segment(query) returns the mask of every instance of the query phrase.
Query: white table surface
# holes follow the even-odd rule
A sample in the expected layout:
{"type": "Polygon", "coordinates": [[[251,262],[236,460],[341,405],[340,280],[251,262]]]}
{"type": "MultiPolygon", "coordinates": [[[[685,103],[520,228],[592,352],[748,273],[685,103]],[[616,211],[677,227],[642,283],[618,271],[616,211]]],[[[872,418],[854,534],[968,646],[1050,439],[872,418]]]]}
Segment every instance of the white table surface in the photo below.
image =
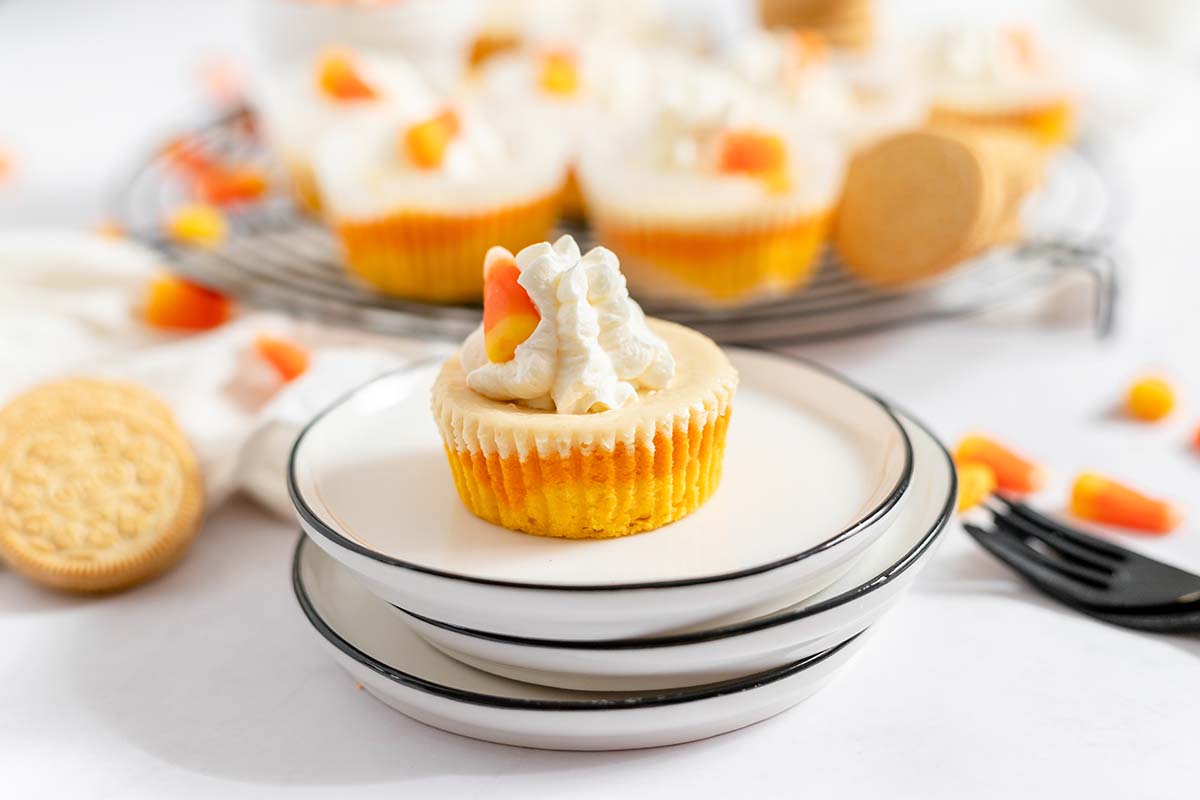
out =
{"type": "MultiPolygon", "coordinates": [[[[1195,792],[1196,721],[1200,716],[1200,639],[1148,636],[1102,626],[1055,607],[1023,587],[956,528],[908,600],[883,621],[862,656],[838,681],[808,702],[767,722],[712,740],[652,751],[590,754],[553,753],[491,745],[436,731],[392,712],[363,692],[319,650],[291,595],[288,568],[297,529],[237,501],[211,517],[187,559],[170,574],[140,590],[88,601],[48,593],[0,569],[0,797],[236,797],[289,793],[339,796],[590,797],[1180,797],[1195,792]]],[[[1052,466],[1058,479],[1041,502],[1060,507],[1068,477],[1082,467],[1101,468],[1180,501],[1195,520],[1168,538],[1123,541],[1200,570],[1200,458],[1186,446],[1200,421],[1200,279],[1194,194],[1200,178],[1195,82],[1171,94],[1147,78],[1143,83],[1148,123],[1121,141],[1133,205],[1122,235],[1131,258],[1118,336],[1098,343],[1079,326],[1007,314],[803,349],[902,403],[949,439],[977,426],[1020,445],[1052,466]],[[1183,410],[1151,431],[1111,417],[1120,388],[1146,368],[1166,368],[1183,386],[1183,410]]],[[[107,187],[163,128],[197,114],[198,93],[189,69],[207,51],[248,52],[248,35],[234,27],[241,3],[202,2],[0,0],[0,146],[17,152],[19,173],[0,190],[0,226],[34,223],[85,226],[102,217],[107,187]]]]}

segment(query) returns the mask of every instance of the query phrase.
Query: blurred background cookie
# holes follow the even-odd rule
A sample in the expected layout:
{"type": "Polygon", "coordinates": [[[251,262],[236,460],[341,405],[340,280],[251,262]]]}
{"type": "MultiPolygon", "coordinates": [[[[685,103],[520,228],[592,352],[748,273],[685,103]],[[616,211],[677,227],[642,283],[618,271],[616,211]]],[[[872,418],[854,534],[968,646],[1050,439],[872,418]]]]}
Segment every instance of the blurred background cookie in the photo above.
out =
{"type": "Polygon", "coordinates": [[[986,133],[959,127],[943,127],[895,135],[858,154],[851,163],[836,224],[835,247],[847,270],[865,283],[886,288],[906,287],[938,275],[987,248],[1014,239],[1019,233],[1019,213],[1022,201],[1041,179],[1042,158],[1037,147],[1025,137],[986,133]]]}

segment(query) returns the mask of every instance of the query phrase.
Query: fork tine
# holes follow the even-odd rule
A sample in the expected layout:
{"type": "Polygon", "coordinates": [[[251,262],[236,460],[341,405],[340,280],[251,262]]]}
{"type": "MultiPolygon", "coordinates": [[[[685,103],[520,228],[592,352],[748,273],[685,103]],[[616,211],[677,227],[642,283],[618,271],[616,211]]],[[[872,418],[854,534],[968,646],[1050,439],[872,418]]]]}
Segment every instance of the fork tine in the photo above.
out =
{"type": "MultiPolygon", "coordinates": [[[[1120,561],[1126,560],[1131,555],[1130,551],[1116,545],[1070,528],[1036,511],[1024,503],[1012,500],[998,494],[992,496],[1005,506],[1012,514],[1046,530],[1050,531],[1069,541],[1098,555],[1120,561]]],[[[995,515],[995,509],[989,508],[995,515]]]]}
{"type": "Polygon", "coordinates": [[[997,513],[997,509],[989,508],[992,513],[995,524],[1018,536],[1030,536],[1042,542],[1064,560],[1080,567],[1095,571],[1097,579],[1106,582],[1115,574],[1114,563],[1090,550],[1082,547],[1057,532],[1033,524],[1022,517],[997,513]]]}
{"type": "Polygon", "coordinates": [[[1021,543],[1011,534],[996,530],[986,531],[978,526],[968,523],[963,527],[982,546],[1021,575],[1040,588],[1058,597],[1073,599],[1076,603],[1104,602],[1104,594],[1092,576],[1079,577],[1069,574],[1064,565],[1052,562],[1043,555],[1021,543]]]}

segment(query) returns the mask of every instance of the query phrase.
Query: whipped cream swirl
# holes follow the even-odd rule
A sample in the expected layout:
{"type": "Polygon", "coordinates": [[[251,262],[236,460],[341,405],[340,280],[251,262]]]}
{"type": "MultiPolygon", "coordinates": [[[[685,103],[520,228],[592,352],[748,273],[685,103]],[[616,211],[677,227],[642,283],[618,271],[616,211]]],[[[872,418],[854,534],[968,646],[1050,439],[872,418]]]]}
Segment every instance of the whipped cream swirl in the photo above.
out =
{"type": "Polygon", "coordinates": [[[541,319],[529,338],[517,347],[512,361],[494,364],[486,356],[482,326],[471,334],[462,347],[461,359],[470,389],[494,400],[510,401],[563,414],[577,414],[616,409],[636,401],[639,389],[664,389],[675,375],[675,362],[665,343],[648,329],[642,309],[630,296],[615,253],[598,246],[582,256],[574,239],[567,234],[552,245],[544,242],[526,247],[517,254],[516,261],[521,274],[518,280],[538,309],[541,319]]]}

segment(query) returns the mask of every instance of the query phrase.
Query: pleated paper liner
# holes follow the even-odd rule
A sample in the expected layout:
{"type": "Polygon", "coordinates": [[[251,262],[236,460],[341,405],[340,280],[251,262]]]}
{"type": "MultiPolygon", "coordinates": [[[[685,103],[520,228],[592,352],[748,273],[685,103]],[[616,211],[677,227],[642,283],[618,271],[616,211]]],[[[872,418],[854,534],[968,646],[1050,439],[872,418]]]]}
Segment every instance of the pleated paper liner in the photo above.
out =
{"type": "Polygon", "coordinates": [[[935,105],[931,110],[930,118],[932,123],[939,125],[965,125],[987,130],[1026,134],[1045,147],[1059,146],[1068,143],[1074,132],[1074,106],[1069,99],[1064,98],[1052,102],[1004,111],[979,111],[940,105],[935,105]]]}
{"type": "Polygon", "coordinates": [[[790,218],[761,221],[752,219],[708,227],[698,224],[678,228],[651,220],[642,221],[606,215],[602,209],[594,208],[592,214],[599,241],[617,253],[634,296],[683,296],[704,305],[734,305],[767,296],[787,294],[805,285],[815,270],[818,254],[830,228],[831,212],[804,212],[790,218]]]}
{"type": "Polygon", "coordinates": [[[476,213],[439,213],[403,212],[369,220],[334,219],[333,225],[342,245],[347,266],[351,272],[381,292],[410,299],[438,303],[479,301],[483,286],[482,270],[483,258],[488,248],[498,244],[514,251],[547,238],[557,218],[562,197],[556,192],[527,202],[476,213]]]}
{"type": "Polygon", "coordinates": [[[716,489],[720,480],[730,408],[727,403],[719,407],[696,409],[670,426],[657,429],[650,440],[636,440],[630,445],[618,441],[613,448],[575,446],[566,453],[534,451],[502,457],[495,451],[485,454],[481,440],[462,450],[447,446],[447,456],[458,494],[471,513],[487,521],[514,530],[536,535],[569,538],[611,538],[652,530],[679,519],[700,507],[716,489]]]}

